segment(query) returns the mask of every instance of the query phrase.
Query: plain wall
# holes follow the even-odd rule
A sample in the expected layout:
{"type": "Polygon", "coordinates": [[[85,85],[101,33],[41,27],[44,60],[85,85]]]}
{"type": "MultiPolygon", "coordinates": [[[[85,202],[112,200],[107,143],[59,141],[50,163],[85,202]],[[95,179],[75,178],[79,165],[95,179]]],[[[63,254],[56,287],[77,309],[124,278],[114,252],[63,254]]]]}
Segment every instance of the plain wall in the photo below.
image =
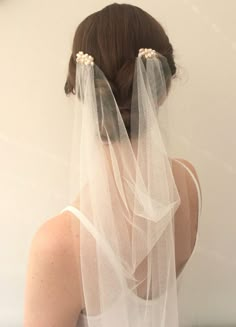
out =
{"type": "MultiPolygon", "coordinates": [[[[0,190],[0,261],[0,326],[22,326],[23,302],[27,256],[32,235],[45,220],[55,215],[66,205],[68,188],[67,181],[72,121],[71,98],[66,97],[63,91],[74,32],[80,21],[91,13],[112,2],[99,0],[86,2],[71,0],[64,1],[2,0],[0,4],[0,38],[1,42],[0,61],[0,190]]],[[[176,135],[175,154],[191,161],[197,170],[201,184],[203,197],[203,208],[199,226],[199,237],[195,253],[185,271],[179,293],[179,303],[181,326],[236,326],[236,303],[236,261],[235,257],[236,239],[236,212],[235,189],[236,175],[235,132],[236,114],[235,110],[236,36],[235,18],[236,4],[235,0],[163,0],[125,1],[139,6],[150,13],[163,24],[174,46],[180,76],[174,83],[169,99],[169,106],[172,112],[173,135],[176,135]]]]}

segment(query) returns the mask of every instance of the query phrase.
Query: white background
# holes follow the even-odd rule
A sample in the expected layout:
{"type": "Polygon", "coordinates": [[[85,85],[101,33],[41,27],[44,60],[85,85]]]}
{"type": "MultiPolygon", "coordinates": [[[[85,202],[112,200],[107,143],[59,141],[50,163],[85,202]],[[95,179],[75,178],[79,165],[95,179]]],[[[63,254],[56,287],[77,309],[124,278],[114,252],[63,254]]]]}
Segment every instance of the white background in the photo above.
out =
{"type": "MultiPolygon", "coordinates": [[[[0,263],[0,327],[22,326],[23,304],[23,297],[28,249],[33,234],[45,220],[55,215],[66,205],[69,152],[72,122],[72,99],[66,97],[63,90],[67,72],[67,68],[75,29],[86,16],[112,2],[99,0],[94,1],[16,0],[0,0],[0,93],[0,263]]],[[[177,154],[191,161],[197,170],[201,184],[203,196],[203,209],[199,227],[199,238],[195,253],[185,271],[179,294],[181,326],[236,326],[236,253],[236,215],[235,185],[236,179],[236,139],[235,135],[236,115],[236,27],[235,22],[236,0],[147,0],[127,2],[138,6],[147,11],[162,23],[175,49],[175,56],[179,69],[179,77],[174,83],[169,100],[169,106],[173,113],[173,130],[178,136],[176,143],[182,146],[177,154]]]]}

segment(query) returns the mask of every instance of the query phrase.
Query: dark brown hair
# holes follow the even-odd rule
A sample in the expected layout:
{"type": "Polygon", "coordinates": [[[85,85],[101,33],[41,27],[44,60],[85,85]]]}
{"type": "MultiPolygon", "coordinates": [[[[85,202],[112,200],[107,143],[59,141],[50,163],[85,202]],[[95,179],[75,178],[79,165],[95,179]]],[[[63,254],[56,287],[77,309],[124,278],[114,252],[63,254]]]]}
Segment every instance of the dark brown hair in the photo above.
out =
{"type": "MultiPolygon", "coordinates": [[[[131,101],[133,76],[134,72],[135,59],[140,48],[151,48],[157,51],[166,58],[173,78],[176,73],[176,67],[173,54],[173,48],[161,24],[149,14],[137,6],[113,3],[90,15],[81,22],[77,28],[74,37],[72,48],[72,53],[69,61],[68,74],[64,89],[66,94],[75,93],[76,55],[78,51],[82,51],[94,57],[95,63],[102,70],[109,82],[118,105],[127,130],[129,130],[129,108],[131,101]],[[128,108],[123,111],[122,108],[128,108]]],[[[167,80],[167,90],[170,86],[170,80],[167,80]]]]}

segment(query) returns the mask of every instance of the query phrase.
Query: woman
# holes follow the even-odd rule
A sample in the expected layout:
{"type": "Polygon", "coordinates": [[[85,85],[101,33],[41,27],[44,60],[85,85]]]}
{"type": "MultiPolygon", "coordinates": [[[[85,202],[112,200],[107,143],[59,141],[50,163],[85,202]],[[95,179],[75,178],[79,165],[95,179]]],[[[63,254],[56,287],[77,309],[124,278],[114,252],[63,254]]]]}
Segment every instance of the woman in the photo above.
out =
{"type": "Polygon", "coordinates": [[[24,327],[71,326],[162,326],[169,327],[178,326],[178,319],[176,282],[193,252],[196,241],[200,202],[200,189],[195,169],[187,160],[169,158],[161,129],[162,125],[157,119],[163,107],[176,71],[172,46],[163,28],[152,16],[135,6],[115,3],[87,17],[78,27],[75,33],[65,89],[66,94],[75,93],[76,99],[71,166],[71,203],[56,216],[47,220],[36,233],[31,244],[27,277],[24,323],[24,327]]]}

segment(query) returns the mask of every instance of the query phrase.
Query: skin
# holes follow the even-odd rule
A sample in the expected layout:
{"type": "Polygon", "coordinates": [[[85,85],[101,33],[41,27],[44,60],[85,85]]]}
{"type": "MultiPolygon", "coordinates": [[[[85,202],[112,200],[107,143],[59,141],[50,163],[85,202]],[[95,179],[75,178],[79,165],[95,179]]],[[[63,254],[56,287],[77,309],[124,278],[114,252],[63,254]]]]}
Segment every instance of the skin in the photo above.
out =
{"type": "MultiPolygon", "coordinates": [[[[175,214],[175,220],[174,218],[175,228],[175,247],[176,269],[176,273],[177,277],[179,276],[190,257],[193,251],[196,242],[196,238],[198,229],[198,220],[199,210],[198,195],[195,183],[190,175],[182,165],[176,161],[172,161],[172,169],[178,191],[181,199],[181,203],[175,214]]],[[[186,166],[187,166],[192,173],[195,177],[200,189],[200,183],[195,169],[192,164],[187,161],[183,159],[177,159],[180,161],[186,166]]]]}
{"type": "MultiPolygon", "coordinates": [[[[80,313],[84,306],[84,301],[82,295],[78,269],[76,262],[76,256],[78,259],[79,247],[79,220],[67,211],[47,220],[40,228],[33,237],[29,252],[26,281],[24,309],[24,327],[75,327],[80,313]],[[72,222],[77,230],[76,244],[73,243],[70,226],[72,222]],[[78,254],[73,250],[78,248],[78,254]]],[[[172,169],[181,200],[181,204],[175,215],[175,238],[176,272],[177,277],[183,269],[192,253],[195,244],[196,238],[198,219],[198,200],[196,187],[189,174],[178,162],[173,161],[172,169]],[[181,183],[184,179],[186,184],[181,183]]],[[[197,177],[194,167],[187,161],[179,158],[192,172],[197,177]]]]}

